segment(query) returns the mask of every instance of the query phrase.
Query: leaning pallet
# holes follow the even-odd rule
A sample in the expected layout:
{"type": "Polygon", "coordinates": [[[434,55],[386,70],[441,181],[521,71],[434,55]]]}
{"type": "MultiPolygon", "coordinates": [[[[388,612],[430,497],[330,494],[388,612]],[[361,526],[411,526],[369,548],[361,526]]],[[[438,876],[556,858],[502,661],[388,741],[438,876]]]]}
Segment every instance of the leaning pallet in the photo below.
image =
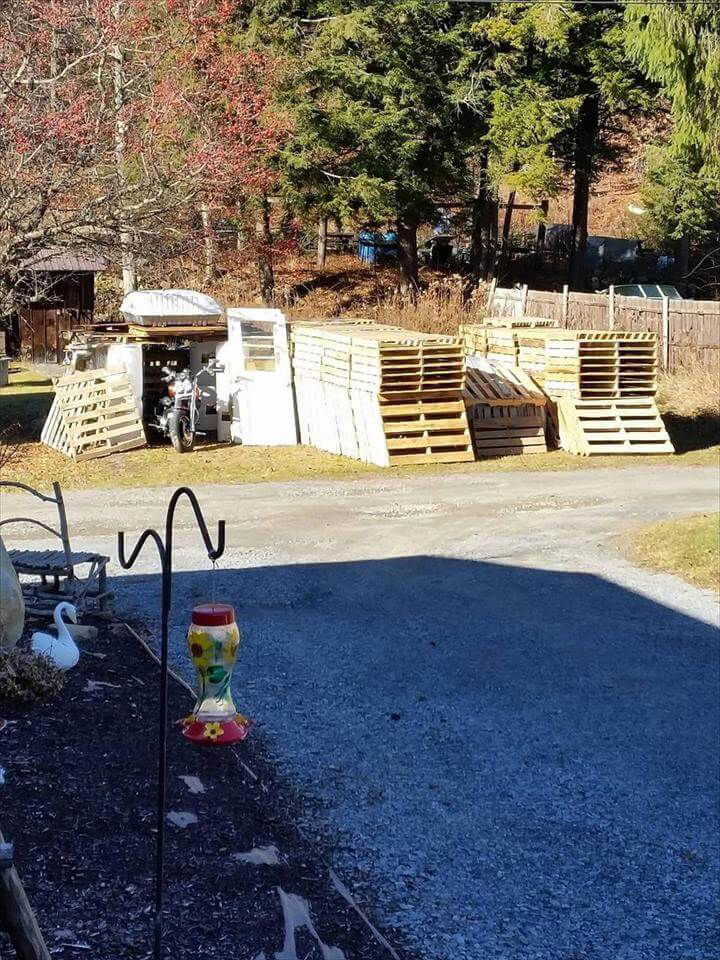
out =
{"type": "Polygon", "coordinates": [[[464,360],[458,338],[416,332],[370,323],[355,322],[350,324],[297,325],[293,331],[293,365],[298,415],[302,442],[380,465],[464,461],[474,459],[462,394],[464,360]]]}
{"type": "Polygon", "coordinates": [[[105,368],[69,374],[54,381],[55,396],[41,435],[43,443],[76,460],[85,460],[143,446],[146,442],[144,430],[128,375],[124,372],[108,372],[105,368]]]}
{"type": "Polygon", "coordinates": [[[584,399],[572,397],[561,397],[557,403],[557,412],[561,447],[568,452],[584,456],[622,454],[656,454],[673,453],[674,449],[658,411],[655,401],[651,398],[605,399],[584,399]]]}
{"type": "Polygon", "coordinates": [[[473,365],[468,365],[465,378],[464,397],[475,451],[477,458],[547,452],[545,435],[546,417],[545,409],[546,399],[529,377],[521,369],[502,366],[481,358],[473,358],[473,365]]]}

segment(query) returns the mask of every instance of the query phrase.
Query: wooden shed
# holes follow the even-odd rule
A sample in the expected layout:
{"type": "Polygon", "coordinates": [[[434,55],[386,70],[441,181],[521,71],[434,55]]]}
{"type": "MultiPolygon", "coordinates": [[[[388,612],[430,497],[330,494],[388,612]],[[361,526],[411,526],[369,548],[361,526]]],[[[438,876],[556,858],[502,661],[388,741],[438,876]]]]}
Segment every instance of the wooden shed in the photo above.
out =
{"type": "Polygon", "coordinates": [[[65,341],[63,334],[92,322],[95,302],[95,274],[108,269],[108,263],[103,256],[88,250],[60,250],[46,249],[24,264],[32,297],[27,307],[21,310],[14,326],[15,339],[21,356],[25,359],[41,363],[62,363],[65,341]]]}

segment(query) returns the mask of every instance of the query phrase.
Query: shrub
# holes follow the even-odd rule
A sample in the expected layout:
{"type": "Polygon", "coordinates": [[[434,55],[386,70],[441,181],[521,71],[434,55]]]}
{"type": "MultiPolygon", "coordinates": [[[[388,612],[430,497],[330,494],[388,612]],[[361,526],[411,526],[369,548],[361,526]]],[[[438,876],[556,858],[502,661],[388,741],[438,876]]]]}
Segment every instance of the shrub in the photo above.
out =
{"type": "Polygon", "coordinates": [[[64,686],[65,676],[63,672],[56,669],[48,659],[35,654],[29,650],[15,649],[8,652],[0,652],[0,703],[17,702],[25,703],[49,700],[58,695],[64,686]]]}

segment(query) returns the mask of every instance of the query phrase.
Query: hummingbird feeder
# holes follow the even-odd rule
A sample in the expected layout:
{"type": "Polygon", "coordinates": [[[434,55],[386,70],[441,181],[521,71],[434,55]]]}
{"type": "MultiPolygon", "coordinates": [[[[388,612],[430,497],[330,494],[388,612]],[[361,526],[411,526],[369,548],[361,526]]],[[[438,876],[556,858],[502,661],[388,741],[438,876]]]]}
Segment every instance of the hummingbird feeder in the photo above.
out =
{"type": "Polygon", "coordinates": [[[227,604],[212,603],[195,606],[187,637],[188,649],[197,677],[197,700],[192,712],[183,722],[183,734],[188,740],[203,744],[226,745],[245,739],[251,723],[237,711],[232,698],[231,681],[241,637],[235,619],[233,607],[227,604]]]}

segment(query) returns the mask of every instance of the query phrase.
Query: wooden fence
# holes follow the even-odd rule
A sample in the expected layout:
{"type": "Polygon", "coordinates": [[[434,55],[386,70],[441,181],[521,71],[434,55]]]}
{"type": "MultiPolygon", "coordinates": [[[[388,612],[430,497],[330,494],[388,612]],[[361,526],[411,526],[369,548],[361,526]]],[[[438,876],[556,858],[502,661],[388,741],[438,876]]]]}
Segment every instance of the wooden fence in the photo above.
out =
{"type": "Polygon", "coordinates": [[[720,360],[720,302],[664,299],[646,299],[638,297],[616,296],[611,286],[609,294],[570,292],[566,286],[562,292],[530,290],[525,286],[517,289],[497,288],[491,290],[488,306],[489,316],[538,317],[555,320],[559,326],[578,329],[650,331],[658,334],[662,366],[670,371],[697,360],[705,364],[717,364],[720,360]]]}

